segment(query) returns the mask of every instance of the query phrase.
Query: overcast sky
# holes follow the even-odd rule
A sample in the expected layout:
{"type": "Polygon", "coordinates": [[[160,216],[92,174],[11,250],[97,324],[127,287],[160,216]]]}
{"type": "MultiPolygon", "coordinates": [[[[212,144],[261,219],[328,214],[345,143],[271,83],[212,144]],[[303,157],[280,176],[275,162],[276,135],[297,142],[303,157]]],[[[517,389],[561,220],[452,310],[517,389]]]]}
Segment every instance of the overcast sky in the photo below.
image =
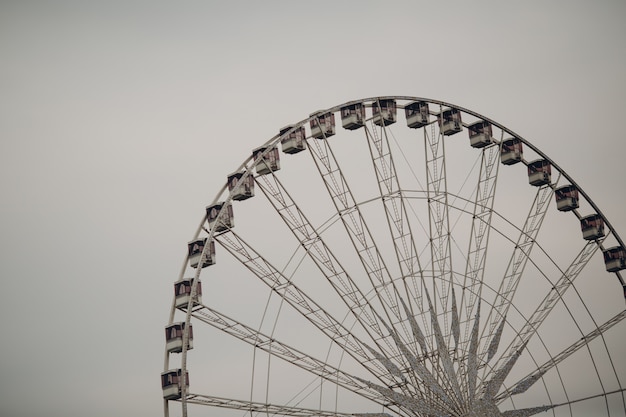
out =
{"type": "Polygon", "coordinates": [[[177,278],[187,247],[207,203],[250,152],[288,124],[306,118],[311,112],[356,99],[381,95],[404,95],[439,99],[472,109],[509,127],[548,154],[582,186],[622,235],[626,236],[624,169],[626,98],[626,4],[621,1],[488,2],[374,1],[60,1],[0,0],[0,117],[1,263],[0,414],[7,417],[58,416],[154,416],[163,413],[159,377],[163,361],[163,327],[168,320],[173,281],[177,278]]]}

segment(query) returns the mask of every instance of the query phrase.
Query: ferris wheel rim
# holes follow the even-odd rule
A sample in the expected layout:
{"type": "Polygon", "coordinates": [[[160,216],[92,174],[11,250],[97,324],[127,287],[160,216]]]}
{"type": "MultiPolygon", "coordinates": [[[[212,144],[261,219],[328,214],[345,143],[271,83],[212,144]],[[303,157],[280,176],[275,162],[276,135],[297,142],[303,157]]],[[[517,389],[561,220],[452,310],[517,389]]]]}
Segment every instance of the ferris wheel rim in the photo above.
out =
{"type": "MultiPolygon", "coordinates": [[[[547,161],[560,173],[565,177],[570,184],[576,187],[579,192],[597,213],[604,219],[605,223],[610,229],[621,246],[626,247],[622,239],[610,223],[608,217],[603,214],[601,210],[579,184],[563,169],[552,159],[531,142],[516,132],[491,118],[467,108],[445,101],[424,97],[410,96],[391,95],[387,96],[374,96],[366,98],[351,100],[335,106],[325,109],[321,109],[311,113],[308,117],[290,125],[292,128],[284,133],[289,133],[298,127],[303,126],[320,114],[325,113],[335,113],[344,107],[356,104],[374,102],[381,100],[422,101],[430,104],[434,104],[448,108],[453,108],[490,123],[508,134],[513,138],[519,140],[547,161]]],[[[248,156],[238,167],[234,172],[244,171],[244,175],[249,175],[249,170],[245,169],[248,163],[252,161],[252,156],[248,156]]],[[[276,134],[260,146],[266,146],[275,145],[279,143],[281,136],[280,134],[276,134]]],[[[211,204],[216,204],[228,186],[223,185],[213,199],[211,204]]],[[[201,227],[198,228],[194,238],[201,232],[201,227]]],[[[227,202],[231,200],[230,194],[224,202],[227,202]]]]}

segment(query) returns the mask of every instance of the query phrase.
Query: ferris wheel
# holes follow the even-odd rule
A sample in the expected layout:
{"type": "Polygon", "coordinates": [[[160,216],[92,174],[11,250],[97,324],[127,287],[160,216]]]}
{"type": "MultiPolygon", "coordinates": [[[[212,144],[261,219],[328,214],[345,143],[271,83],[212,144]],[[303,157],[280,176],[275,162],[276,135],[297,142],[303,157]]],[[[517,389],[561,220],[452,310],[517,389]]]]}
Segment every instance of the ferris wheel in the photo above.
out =
{"type": "Polygon", "coordinates": [[[385,96],[352,101],[320,111],[283,129],[251,152],[239,167],[218,180],[223,186],[205,209],[176,283],[166,335],[164,369],[161,375],[165,415],[330,417],[435,416],[626,416],[626,338],[624,334],[626,245],[587,193],[560,167],[532,143],[502,125],[471,110],[437,100],[402,96],[385,96]]]}

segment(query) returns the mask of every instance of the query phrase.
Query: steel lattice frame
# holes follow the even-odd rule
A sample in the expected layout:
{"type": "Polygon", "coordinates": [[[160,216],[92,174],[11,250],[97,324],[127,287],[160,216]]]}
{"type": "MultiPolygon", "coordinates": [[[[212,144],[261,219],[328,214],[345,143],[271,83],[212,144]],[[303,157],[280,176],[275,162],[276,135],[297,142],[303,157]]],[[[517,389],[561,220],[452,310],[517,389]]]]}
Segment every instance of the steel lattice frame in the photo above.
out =
{"type": "MultiPolygon", "coordinates": [[[[169,324],[184,316],[181,352],[165,352],[164,370],[181,369],[180,397],[164,401],[164,416],[169,417],[171,403],[180,403],[182,416],[188,415],[188,404],[210,406],[221,412],[299,416],[528,416],[547,411],[555,415],[584,415],[585,406],[605,415],[626,415],[626,400],[620,374],[626,370],[625,360],[615,354],[615,328],[626,316],[622,299],[613,292],[587,296],[589,279],[607,281],[610,274],[596,261],[609,244],[626,247],[607,218],[578,184],[550,158],[517,133],[471,110],[436,100],[399,95],[351,101],[316,113],[286,129],[263,144],[262,160],[290,134],[306,128],[305,152],[312,157],[306,165],[302,156],[282,154],[283,167],[261,175],[254,171],[259,160],[249,156],[236,171],[242,172],[240,183],[252,175],[257,193],[251,200],[233,201],[234,192],[224,185],[211,204],[223,202],[243,211],[249,228],[230,227],[218,231],[204,216],[193,238],[216,242],[220,253],[216,265],[193,269],[186,258],[178,278],[194,277],[187,306],[172,305],[169,324]],[[195,323],[197,330],[218,331],[253,352],[249,378],[239,384],[250,388],[245,398],[226,398],[186,382],[187,372],[211,375],[212,369],[190,366],[191,356],[203,353],[217,361],[211,346],[197,346],[189,353],[189,327],[195,323]],[[231,271],[269,289],[255,297],[266,301],[265,312],[240,311],[247,321],[220,311],[208,302],[194,302],[202,272],[206,291],[214,289],[211,280],[232,270],[216,268],[224,257],[238,267],[231,271]],[[500,153],[505,139],[519,139],[526,153],[518,165],[529,165],[528,153],[551,164],[553,178],[536,188],[510,179],[515,175],[526,178],[519,166],[501,168],[500,153]],[[557,223],[586,215],[583,209],[601,216],[607,232],[593,239],[565,242],[563,250],[551,243],[557,223]],[[321,115],[336,114],[352,106],[364,106],[366,117],[346,131],[337,120],[337,134],[313,137],[309,128],[321,115]],[[555,215],[554,190],[565,183],[578,188],[581,207],[555,215]],[[279,318],[291,313],[303,340],[313,335],[326,344],[327,357],[319,357],[317,346],[295,346],[300,338],[290,332],[280,333],[279,318]],[[396,114],[414,102],[428,105],[428,121],[409,129],[396,114]],[[476,121],[490,124],[489,140],[480,147],[470,148],[463,130],[476,121]],[[455,132],[445,132],[437,118],[450,109],[459,113],[461,124],[455,132]],[[290,373],[275,375],[271,371],[275,359],[309,379],[296,382],[290,373]],[[317,381],[289,400],[280,395],[306,380],[317,381]],[[590,384],[573,384],[570,376],[586,365],[590,384]],[[522,186],[528,196],[520,203],[497,195],[502,188],[512,196],[522,186]],[[361,407],[367,409],[340,409],[340,391],[361,407]],[[563,338],[551,335],[559,324],[563,320],[563,338]],[[314,407],[307,397],[313,393],[320,398],[314,407]],[[288,158],[298,158],[298,165],[289,165],[288,158]],[[272,305],[276,309],[274,321],[269,318],[272,305]],[[259,384],[261,370],[267,379],[259,384]],[[268,365],[260,365],[263,353],[268,365]]],[[[625,283],[619,270],[611,283],[617,289],[625,283]]],[[[220,210],[215,225],[224,220],[229,212],[220,210]]],[[[200,256],[207,258],[208,244],[200,256]]]]}

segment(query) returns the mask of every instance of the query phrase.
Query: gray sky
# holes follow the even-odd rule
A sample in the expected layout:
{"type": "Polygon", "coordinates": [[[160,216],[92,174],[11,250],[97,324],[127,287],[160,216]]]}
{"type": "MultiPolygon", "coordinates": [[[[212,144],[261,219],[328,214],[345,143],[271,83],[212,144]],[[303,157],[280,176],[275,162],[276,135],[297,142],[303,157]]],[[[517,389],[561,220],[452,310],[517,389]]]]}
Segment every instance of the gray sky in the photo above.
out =
{"type": "Polygon", "coordinates": [[[493,2],[331,1],[308,2],[122,1],[0,1],[0,188],[2,192],[0,245],[2,249],[0,311],[4,319],[0,350],[0,413],[4,416],[159,416],[162,406],[159,380],[163,359],[163,327],[168,319],[172,288],[203,209],[250,151],[277,133],[279,128],[307,117],[311,112],[356,99],[385,94],[436,98],[470,108],[509,127],[548,154],[582,186],[622,235],[626,235],[623,157],[626,153],[622,122],[626,111],[626,4],[618,1],[493,2]]]}

